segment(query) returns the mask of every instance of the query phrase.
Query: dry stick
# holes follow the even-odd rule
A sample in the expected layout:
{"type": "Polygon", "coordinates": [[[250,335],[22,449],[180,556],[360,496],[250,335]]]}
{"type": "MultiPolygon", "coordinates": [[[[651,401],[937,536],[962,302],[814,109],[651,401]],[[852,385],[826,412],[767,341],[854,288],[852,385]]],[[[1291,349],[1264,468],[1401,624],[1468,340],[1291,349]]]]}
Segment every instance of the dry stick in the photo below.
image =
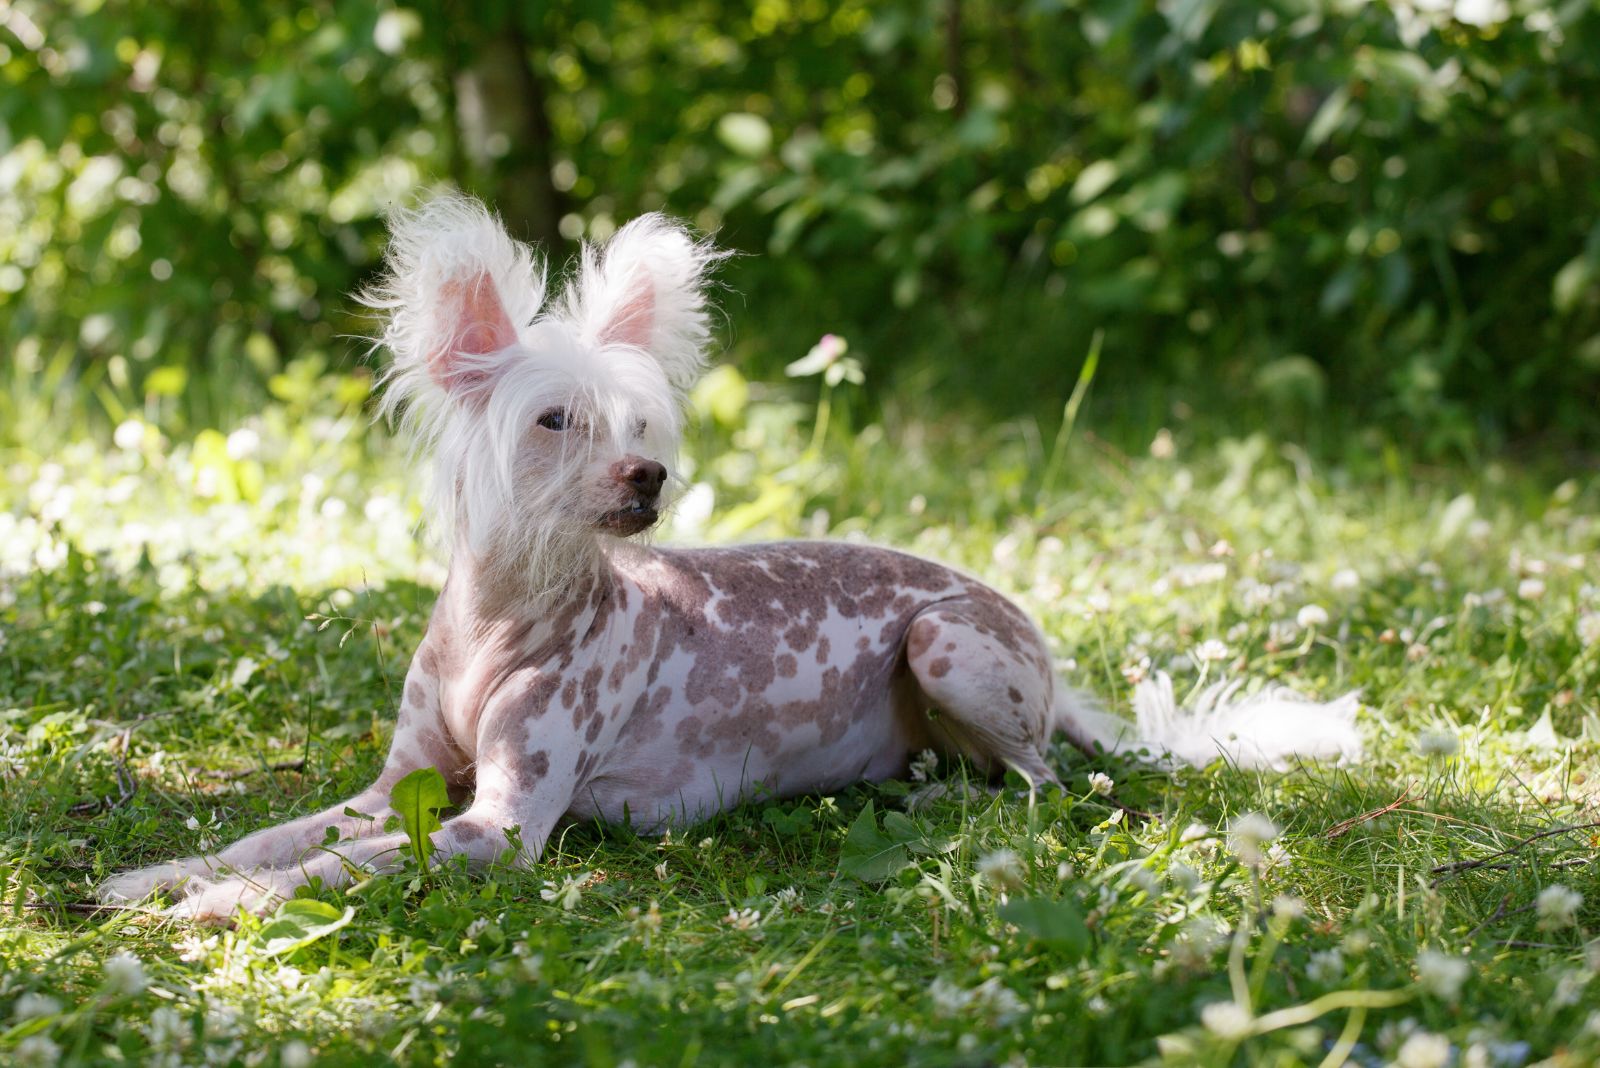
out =
{"type": "Polygon", "coordinates": [[[304,757],[295,759],[277,762],[263,767],[257,767],[235,770],[207,770],[200,773],[201,777],[222,781],[232,781],[249,777],[262,772],[272,773],[293,771],[298,772],[303,771],[306,765],[306,761],[304,757]]]}
{"type": "Polygon", "coordinates": [[[1441,876],[1487,867],[1500,858],[1513,855],[1534,842],[1551,836],[1585,830],[1600,828],[1600,820],[1586,823],[1561,826],[1538,832],[1505,849],[1476,860],[1452,862],[1434,867],[1430,874],[1441,876]]]}
{"type": "Polygon", "coordinates": [[[1402,793],[1396,800],[1385,806],[1336,823],[1324,832],[1327,839],[1331,840],[1341,837],[1359,824],[1370,821],[1395,810],[1413,798],[1411,792],[1413,784],[1408,783],[1402,793]]]}
{"type": "Polygon", "coordinates": [[[137,785],[123,760],[119,757],[115,759],[114,770],[118,783],[119,795],[115,800],[105,797],[99,797],[70,806],[67,812],[72,815],[83,815],[104,808],[108,810],[122,806],[136,794],[137,785]]]}

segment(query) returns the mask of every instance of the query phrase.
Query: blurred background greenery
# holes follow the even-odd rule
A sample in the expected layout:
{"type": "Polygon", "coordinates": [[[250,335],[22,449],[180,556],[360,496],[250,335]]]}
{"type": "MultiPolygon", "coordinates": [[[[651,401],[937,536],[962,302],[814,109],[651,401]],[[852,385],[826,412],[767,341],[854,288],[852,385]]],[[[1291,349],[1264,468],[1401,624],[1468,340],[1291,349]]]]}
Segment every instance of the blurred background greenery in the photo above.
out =
{"type": "Polygon", "coordinates": [[[1600,430],[1600,3],[1490,0],[1267,0],[760,0],[372,3],[355,0],[0,0],[0,437],[108,429],[137,414],[180,435],[229,425],[275,396],[284,404],[331,392],[359,405],[369,376],[352,293],[381,254],[384,211],[441,182],[479,193],[558,262],[642,210],[667,209],[745,253],[725,270],[729,356],[749,379],[773,378],[826,331],[847,336],[869,379],[847,399],[872,419],[885,405],[977,423],[1029,418],[1053,434],[1096,330],[1105,338],[1092,401],[1097,431],[1143,447],[1163,425],[1264,428],[1322,449],[1396,445],[1409,455],[1472,460],[1501,449],[1593,448],[1600,430]]]}

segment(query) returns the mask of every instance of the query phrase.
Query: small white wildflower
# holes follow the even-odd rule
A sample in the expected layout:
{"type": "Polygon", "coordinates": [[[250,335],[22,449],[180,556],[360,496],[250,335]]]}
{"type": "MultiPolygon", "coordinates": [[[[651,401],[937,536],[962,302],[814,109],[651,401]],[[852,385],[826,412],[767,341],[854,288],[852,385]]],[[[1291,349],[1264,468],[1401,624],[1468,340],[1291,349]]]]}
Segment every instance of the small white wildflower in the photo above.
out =
{"type": "Polygon", "coordinates": [[[1250,1012],[1233,1001],[1211,1003],[1201,1008],[1201,1022],[1206,1029],[1221,1038],[1231,1041],[1236,1041],[1249,1035],[1252,1027],[1252,1018],[1250,1012]]]}
{"type": "Polygon", "coordinates": [[[983,856],[977,863],[977,871],[989,883],[1001,889],[1014,889],[1022,885],[1025,873],[1021,859],[1013,850],[1001,849],[983,856]]]}
{"type": "Polygon", "coordinates": [[[654,871],[657,879],[663,881],[667,878],[668,872],[668,865],[665,860],[655,866],[654,871]]]}
{"type": "Polygon", "coordinates": [[[60,1046],[46,1035],[36,1034],[23,1039],[13,1050],[13,1063],[20,1068],[48,1068],[58,1063],[61,1053],[60,1046]]]}
{"type": "Polygon", "coordinates": [[[198,831],[201,825],[196,817],[192,815],[186,819],[185,824],[186,828],[192,831],[198,831]]]}
{"type": "Polygon", "coordinates": [[[1189,844],[1209,838],[1212,834],[1212,829],[1207,825],[1196,822],[1191,822],[1181,831],[1179,840],[1181,844],[1189,844]]]}
{"type": "Polygon", "coordinates": [[[103,965],[106,982],[113,992],[132,996],[142,993],[148,984],[143,964],[138,957],[124,950],[106,960],[103,965]]]}
{"type": "Polygon", "coordinates": [[[909,773],[912,780],[916,782],[925,782],[937,768],[939,761],[937,753],[931,749],[923,749],[910,764],[909,773]]]}
{"type": "Polygon", "coordinates": [[[1313,952],[1306,968],[1307,977],[1316,983],[1323,985],[1334,985],[1343,979],[1345,972],[1344,956],[1338,948],[1313,952]]]}
{"type": "Polygon", "coordinates": [[[1552,884],[1541,891],[1536,900],[1536,909],[1541,929],[1552,930],[1571,926],[1576,923],[1576,915],[1584,900],[1583,894],[1562,884],[1552,884]]]}
{"type": "Polygon", "coordinates": [[[1169,460],[1174,457],[1176,450],[1174,439],[1169,429],[1161,428],[1154,437],[1149,447],[1151,457],[1158,460],[1169,460]]]}
{"type": "Polygon", "coordinates": [[[83,609],[85,613],[92,617],[96,617],[103,614],[107,611],[107,606],[102,602],[98,600],[91,600],[83,605],[83,609]]]}
{"type": "Polygon", "coordinates": [[[1444,1068],[1450,1062],[1451,1044],[1445,1036],[1419,1030],[1408,1036],[1396,1054],[1395,1063],[1399,1068],[1444,1068]]]}
{"type": "Polygon", "coordinates": [[[1537,600],[1545,596],[1546,586],[1544,580],[1530,576],[1520,581],[1517,588],[1518,597],[1525,600],[1537,600]]]}
{"type": "Polygon", "coordinates": [[[633,932],[648,946],[661,929],[663,918],[657,901],[651,900],[647,908],[642,911],[635,907],[630,909],[628,914],[633,932]]]}
{"type": "Polygon", "coordinates": [[[941,977],[935,979],[928,988],[928,994],[936,1015],[943,1016],[957,1015],[971,1001],[971,993],[946,978],[941,977]]]}
{"type": "Polygon", "coordinates": [[[1455,754],[1459,747],[1459,739],[1455,733],[1445,730],[1424,730],[1418,734],[1417,746],[1418,752],[1425,757],[1448,757],[1455,754]]]}
{"type": "Polygon", "coordinates": [[[1216,662],[1228,659],[1230,652],[1229,647],[1219,639],[1209,639],[1195,648],[1193,655],[1197,661],[1204,663],[1216,662]]]}
{"type": "Polygon", "coordinates": [[[1233,821],[1229,828],[1229,843],[1232,850],[1242,863],[1252,867],[1258,866],[1263,858],[1262,847],[1276,839],[1281,829],[1264,814],[1253,812],[1239,817],[1233,821]]]}
{"type": "Polygon", "coordinates": [[[1091,791],[1096,795],[1105,796],[1110,796],[1114,790],[1115,782],[1110,776],[1100,772],[1094,772],[1089,775],[1088,780],[1091,791]]]}
{"type": "Polygon", "coordinates": [[[1272,908],[1274,916],[1291,921],[1303,918],[1306,912],[1306,906],[1304,900],[1293,895],[1281,894],[1272,899],[1272,908]]]}
{"type": "Polygon", "coordinates": [[[1322,606],[1315,604],[1307,604],[1299,609],[1296,615],[1296,623],[1303,628],[1310,628],[1324,626],[1329,622],[1329,614],[1322,606]]]}
{"type": "Polygon", "coordinates": [[[763,917],[759,910],[751,908],[740,909],[731,907],[729,912],[721,921],[739,931],[753,931],[761,925],[763,917]]]}
{"type": "Polygon", "coordinates": [[[177,947],[179,959],[187,963],[194,963],[205,959],[218,944],[218,938],[214,935],[202,939],[192,932],[177,943],[177,947]]]}
{"type": "Polygon", "coordinates": [[[247,459],[253,456],[259,451],[261,440],[259,433],[254,429],[246,427],[235,430],[226,438],[226,451],[231,460],[238,461],[247,459]]]}
{"type": "Polygon", "coordinates": [[[113,438],[114,444],[120,449],[126,451],[135,451],[142,445],[145,435],[145,424],[137,419],[129,419],[119,424],[114,431],[113,438]]]}
{"type": "Polygon", "coordinates": [[[996,976],[986,980],[972,991],[972,1001],[983,1008],[998,1021],[1005,1022],[1022,1015],[1026,1010],[1026,1005],[1016,993],[1004,984],[999,977],[996,976]]]}
{"type": "Polygon", "coordinates": [[[799,890],[791,886],[778,891],[774,896],[774,903],[778,908],[788,911],[799,911],[801,907],[799,890]]]}
{"type": "Polygon", "coordinates": [[[1131,870],[1128,875],[1128,883],[1152,897],[1160,894],[1161,884],[1159,877],[1151,870],[1141,866],[1131,870]]]}
{"type": "Polygon", "coordinates": [[[1344,593],[1351,592],[1359,588],[1361,581],[1359,574],[1353,569],[1345,568],[1337,571],[1330,577],[1329,586],[1335,592],[1344,593]]]}
{"type": "Polygon", "coordinates": [[[284,1068],[309,1068],[312,1062],[311,1050],[303,1040],[293,1039],[284,1044],[280,1053],[280,1065],[284,1068]]]}
{"type": "Polygon", "coordinates": [[[541,898],[547,902],[558,903],[564,911],[573,911],[581,901],[582,890],[591,877],[590,873],[581,873],[576,876],[566,876],[559,887],[553,882],[547,880],[540,892],[541,898]]]}
{"type": "Polygon", "coordinates": [[[158,1050],[175,1050],[181,1047],[188,1032],[187,1024],[179,1012],[170,1006],[161,1006],[154,1010],[144,1027],[145,1033],[151,1045],[158,1050]]]}
{"type": "Polygon", "coordinates": [[[1444,1000],[1455,1001],[1470,972],[1470,964],[1461,957],[1429,949],[1417,954],[1416,963],[1419,983],[1432,994],[1444,1000]]]}
{"type": "Polygon", "coordinates": [[[1591,647],[1600,646],[1600,612],[1587,612],[1578,617],[1575,628],[1578,638],[1585,647],[1591,647]]]}
{"type": "Polygon", "coordinates": [[[20,1022],[57,1015],[62,1009],[62,1004],[58,999],[41,993],[29,992],[20,995],[13,1008],[14,1017],[20,1022]]]}

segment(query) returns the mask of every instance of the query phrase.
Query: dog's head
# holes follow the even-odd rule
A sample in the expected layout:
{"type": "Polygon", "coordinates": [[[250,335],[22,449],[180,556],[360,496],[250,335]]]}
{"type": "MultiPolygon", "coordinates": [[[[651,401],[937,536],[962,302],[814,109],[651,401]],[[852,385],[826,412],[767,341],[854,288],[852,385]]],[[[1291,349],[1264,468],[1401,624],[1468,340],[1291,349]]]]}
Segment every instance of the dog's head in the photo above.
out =
{"type": "Polygon", "coordinates": [[[432,451],[436,465],[431,511],[444,536],[478,554],[513,555],[537,570],[560,569],[567,551],[609,536],[626,537],[644,532],[656,524],[680,434],[683,397],[703,367],[710,326],[704,291],[706,272],[723,255],[665,216],[650,214],[629,223],[601,248],[586,246],[563,292],[547,307],[544,268],[533,251],[515,241],[476,200],[450,194],[393,217],[385,280],[362,296],[387,316],[380,342],[392,352],[384,404],[387,413],[401,412],[422,451],[432,451]]]}

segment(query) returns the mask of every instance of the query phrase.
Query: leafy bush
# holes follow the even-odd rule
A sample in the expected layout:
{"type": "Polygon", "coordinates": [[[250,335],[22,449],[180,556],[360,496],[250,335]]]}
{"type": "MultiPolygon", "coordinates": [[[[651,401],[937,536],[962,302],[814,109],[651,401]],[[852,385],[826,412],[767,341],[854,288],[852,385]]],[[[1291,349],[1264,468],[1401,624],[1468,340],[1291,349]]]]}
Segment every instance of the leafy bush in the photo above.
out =
{"type": "Polygon", "coordinates": [[[1377,424],[1432,451],[1474,452],[1507,436],[1552,431],[1591,442],[1600,367],[1600,163],[1600,14],[1592,4],[1272,2],[1229,6],[1214,0],[865,0],[655,5],[636,2],[375,7],[348,0],[185,7],[111,2],[81,12],[37,1],[13,4],[0,45],[0,290],[9,295],[0,335],[12,357],[11,420],[52,371],[94,390],[112,416],[170,394],[199,425],[226,421],[292,354],[346,360],[361,326],[347,298],[382,247],[380,212],[432,181],[453,181],[493,198],[516,228],[564,253],[577,236],[603,237],[629,214],[660,207],[686,215],[751,255],[728,271],[735,290],[736,354],[759,373],[772,371],[829,328],[856,339],[880,385],[1016,410],[1058,411],[1094,329],[1107,331],[1101,383],[1122,409],[1165,421],[1173,395],[1197,407],[1248,400],[1294,433],[1329,421],[1377,424]]]}

